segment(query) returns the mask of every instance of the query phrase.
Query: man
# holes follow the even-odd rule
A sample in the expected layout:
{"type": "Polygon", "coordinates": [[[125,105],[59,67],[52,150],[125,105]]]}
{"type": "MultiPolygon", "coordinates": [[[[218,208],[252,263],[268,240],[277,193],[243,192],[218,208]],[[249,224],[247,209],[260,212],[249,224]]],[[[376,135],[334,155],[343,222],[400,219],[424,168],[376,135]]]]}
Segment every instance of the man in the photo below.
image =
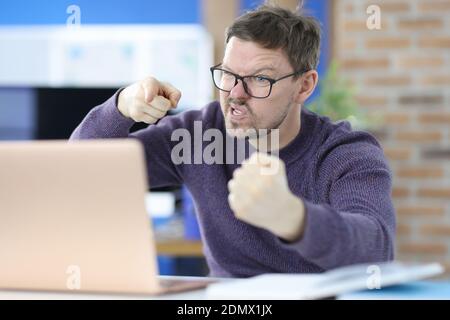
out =
{"type": "Polygon", "coordinates": [[[211,69],[216,87],[220,89],[220,104],[214,101],[200,110],[192,110],[172,116],[165,116],[169,109],[176,107],[181,95],[178,89],[151,77],[126,88],[90,112],[72,135],[72,139],[133,137],[139,139],[145,147],[150,185],[154,187],[186,184],[195,200],[206,259],[212,276],[246,277],[269,272],[300,273],[320,272],[337,267],[356,263],[379,262],[393,259],[395,226],[395,217],[390,196],[391,186],[390,172],[381,148],[374,138],[367,133],[352,131],[348,123],[343,122],[336,124],[303,108],[303,104],[312,93],[318,81],[316,69],[319,54],[320,30],[316,20],[277,7],[263,6],[238,18],[227,31],[223,62],[211,69]],[[204,129],[218,129],[224,136],[232,137],[258,148],[258,143],[265,135],[258,133],[260,129],[267,129],[266,137],[276,132],[279,138],[277,143],[253,155],[242,163],[175,163],[171,153],[176,145],[171,136],[175,130],[184,129],[192,134],[199,120],[204,129]],[[128,134],[134,122],[144,122],[149,124],[148,128],[128,134]],[[279,169],[266,175],[260,170],[269,165],[279,169]],[[261,152],[270,150],[278,152],[278,157],[261,152]]]}

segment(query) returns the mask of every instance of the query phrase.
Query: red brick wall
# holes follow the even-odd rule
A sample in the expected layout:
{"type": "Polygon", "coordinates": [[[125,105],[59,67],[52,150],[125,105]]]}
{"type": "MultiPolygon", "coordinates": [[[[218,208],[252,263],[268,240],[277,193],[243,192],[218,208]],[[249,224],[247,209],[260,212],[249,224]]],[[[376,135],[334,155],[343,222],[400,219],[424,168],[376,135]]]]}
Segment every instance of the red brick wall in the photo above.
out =
{"type": "Polygon", "coordinates": [[[382,120],[380,139],[394,174],[393,198],[397,213],[397,259],[408,261],[439,261],[450,268],[450,0],[380,0],[376,1],[352,0],[334,0],[333,19],[333,55],[341,65],[340,74],[355,84],[360,107],[373,113],[381,113],[382,120]],[[368,30],[366,23],[368,16],[366,10],[369,5],[378,5],[381,10],[381,30],[368,30]]]}

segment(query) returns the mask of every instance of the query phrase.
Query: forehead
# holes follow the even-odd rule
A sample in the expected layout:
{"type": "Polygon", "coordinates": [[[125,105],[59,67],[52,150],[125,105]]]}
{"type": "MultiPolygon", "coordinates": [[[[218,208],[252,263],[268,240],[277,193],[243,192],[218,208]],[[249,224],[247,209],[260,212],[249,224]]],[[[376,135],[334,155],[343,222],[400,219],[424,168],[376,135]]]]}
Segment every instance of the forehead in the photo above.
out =
{"type": "Polygon", "coordinates": [[[232,71],[243,73],[248,73],[260,68],[269,67],[276,70],[283,69],[289,65],[286,55],[282,49],[270,49],[264,48],[254,42],[243,40],[232,36],[225,49],[225,53],[223,61],[223,64],[232,69],[232,71]]]}

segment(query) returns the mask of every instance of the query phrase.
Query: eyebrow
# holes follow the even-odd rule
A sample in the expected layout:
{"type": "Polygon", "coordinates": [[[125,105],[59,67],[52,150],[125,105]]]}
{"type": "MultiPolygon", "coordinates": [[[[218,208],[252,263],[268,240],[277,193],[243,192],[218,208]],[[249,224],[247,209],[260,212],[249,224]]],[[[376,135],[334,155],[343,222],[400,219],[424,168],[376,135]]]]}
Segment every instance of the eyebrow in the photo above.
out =
{"type": "MultiPolygon", "coordinates": [[[[253,75],[265,70],[275,71],[276,69],[273,67],[269,66],[265,66],[265,67],[260,68],[251,73],[251,75],[253,75]]],[[[234,73],[236,73],[233,70],[224,64],[222,64],[222,67],[229,70],[234,73]]]]}

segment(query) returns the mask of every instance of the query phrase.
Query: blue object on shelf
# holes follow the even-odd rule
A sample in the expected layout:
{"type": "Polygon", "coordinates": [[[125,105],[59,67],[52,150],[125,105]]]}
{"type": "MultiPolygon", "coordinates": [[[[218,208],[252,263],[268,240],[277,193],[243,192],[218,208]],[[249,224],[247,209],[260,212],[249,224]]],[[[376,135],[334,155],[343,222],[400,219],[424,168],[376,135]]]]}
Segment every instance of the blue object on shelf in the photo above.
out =
{"type": "Polygon", "coordinates": [[[159,273],[161,275],[176,275],[176,259],[172,257],[164,256],[158,256],[157,258],[159,273]]]}
{"type": "Polygon", "coordinates": [[[200,240],[200,233],[196,213],[194,202],[192,196],[188,190],[186,186],[183,186],[182,191],[182,211],[184,222],[184,235],[186,239],[191,240],[200,240]]]}
{"type": "Polygon", "coordinates": [[[157,217],[158,218],[154,217],[152,219],[152,224],[154,228],[158,228],[165,225],[170,222],[170,220],[173,218],[169,217],[161,217],[163,218],[157,217]]]}

